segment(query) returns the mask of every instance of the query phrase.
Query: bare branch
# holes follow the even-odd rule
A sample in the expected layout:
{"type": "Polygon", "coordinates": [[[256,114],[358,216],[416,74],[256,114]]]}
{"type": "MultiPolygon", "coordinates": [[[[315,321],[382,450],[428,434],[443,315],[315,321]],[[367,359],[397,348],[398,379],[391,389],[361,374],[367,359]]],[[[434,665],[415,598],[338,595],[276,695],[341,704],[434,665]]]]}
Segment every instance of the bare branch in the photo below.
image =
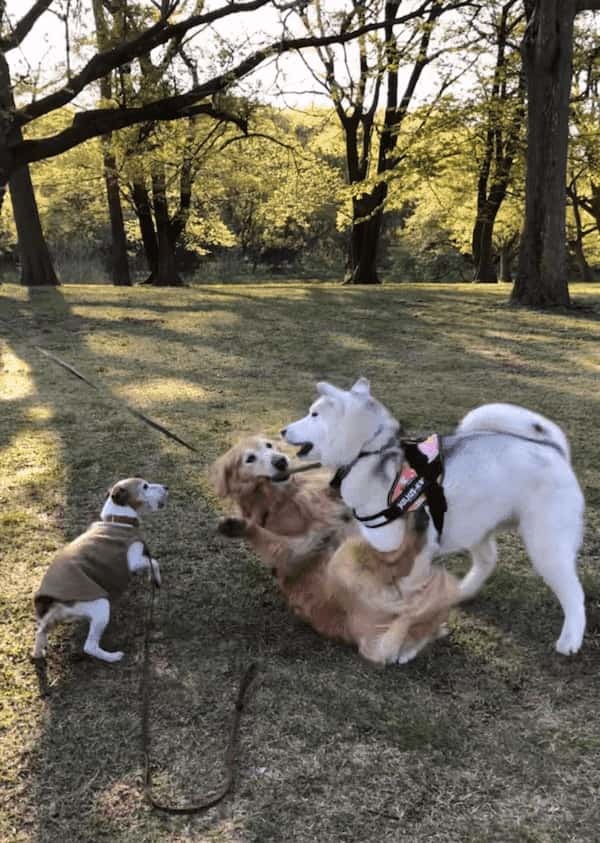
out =
{"type": "Polygon", "coordinates": [[[30,9],[18,22],[12,29],[11,35],[7,38],[0,39],[0,49],[7,52],[19,46],[33,27],[41,15],[48,10],[54,0],[37,0],[30,9]]]}
{"type": "MultiPolygon", "coordinates": [[[[5,149],[0,162],[3,176],[9,175],[17,166],[57,155],[90,138],[142,122],[158,120],[172,120],[198,113],[206,113],[207,106],[198,104],[227,89],[235,82],[248,74],[267,59],[294,50],[300,50],[310,47],[321,47],[348,42],[365,33],[375,31],[390,24],[389,20],[370,23],[351,31],[319,37],[310,36],[278,41],[253,52],[233,67],[183,94],[170,96],[136,107],[109,108],[86,111],[76,115],[71,126],[56,134],[45,138],[19,141],[5,149]]],[[[130,42],[99,54],[92,59],[80,74],[72,79],[70,85],[17,111],[15,125],[20,126],[68,102],[91,81],[101,77],[125,61],[143,54],[154,46],[179,36],[193,25],[240,11],[263,6],[268,0],[251,0],[247,3],[230,3],[214,12],[196,16],[171,27],[160,23],[130,42]]],[[[420,6],[393,20],[392,23],[403,23],[419,17],[423,9],[430,7],[430,0],[425,0],[420,6]]]]}
{"type": "Polygon", "coordinates": [[[89,84],[108,74],[112,70],[137,58],[164,44],[174,38],[181,38],[189,29],[219,20],[236,13],[252,11],[268,4],[269,0],[249,0],[249,2],[231,2],[208,13],[194,15],[175,24],[167,24],[164,18],[139,35],[129,41],[95,55],[67,85],[47,96],[33,102],[17,111],[17,124],[21,126],[42,115],[68,104],[89,84]]]}

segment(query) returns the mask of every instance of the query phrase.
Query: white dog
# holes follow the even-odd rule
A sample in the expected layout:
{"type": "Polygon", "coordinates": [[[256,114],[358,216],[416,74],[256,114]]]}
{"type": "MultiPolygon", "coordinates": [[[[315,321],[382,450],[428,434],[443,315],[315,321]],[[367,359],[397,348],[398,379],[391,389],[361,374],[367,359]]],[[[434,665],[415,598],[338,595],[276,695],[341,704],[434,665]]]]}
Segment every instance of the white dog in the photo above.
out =
{"type": "MultiPolygon", "coordinates": [[[[566,655],[580,650],[586,623],[583,590],[576,571],[576,558],[582,540],[584,499],[570,462],[569,445],[563,432],[551,421],[524,408],[508,404],[488,404],[469,412],[452,435],[440,437],[444,466],[443,487],[447,508],[441,533],[431,524],[427,553],[446,554],[469,549],[473,565],[460,584],[461,600],[474,596],[495,568],[497,557],[495,534],[499,529],[517,525],[533,565],[557,597],[564,612],[564,622],[555,650],[566,655]]],[[[348,392],[323,381],[316,386],[320,396],[311,406],[307,416],[289,425],[282,433],[288,443],[301,447],[297,455],[320,460],[323,465],[341,470],[341,493],[345,502],[353,509],[364,537],[378,550],[389,551],[401,545],[405,528],[404,519],[394,512],[393,489],[403,470],[406,446],[399,437],[400,425],[385,407],[371,396],[369,382],[361,377],[348,392]]]]}
{"type": "Polygon", "coordinates": [[[84,646],[85,653],[108,662],[118,662],[124,655],[122,651],[110,652],[102,649],[99,641],[110,619],[110,602],[125,590],[133,573],[145,570],[149,571],[156,585],[160,586],[160,572],[158,564],[150,555],[139,529],[139,514],[154,512],[166,506],[168,486],[148,483],[143,478],[129,478],[120,481],[110,489],[100,515],[101,520],[91,525],[88,530],[58,552],[44,576],[34,599],[38,625],[32,656],[36,659],[44,658],[48,629],[60,622],[85,618],[89,620],[89,630],[84,646]]]}

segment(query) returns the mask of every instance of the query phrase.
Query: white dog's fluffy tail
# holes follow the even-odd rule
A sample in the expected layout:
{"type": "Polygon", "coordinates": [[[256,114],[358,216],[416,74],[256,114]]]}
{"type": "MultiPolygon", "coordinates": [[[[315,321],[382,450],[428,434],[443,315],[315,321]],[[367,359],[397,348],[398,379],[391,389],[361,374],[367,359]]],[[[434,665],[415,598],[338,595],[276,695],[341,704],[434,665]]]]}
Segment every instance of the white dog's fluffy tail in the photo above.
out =
{"type": "Polygon", "coordinates": [[[552,442],[558,446],[570,463],[570,449],[568,441],[564,433],[558,425],[539,414],[519,406],[506,403],[494,403],[483,405],[471,411],[462,419],[457,428],[457,433],[463,433],[479,431],[489,431],[513,434],[530,439],[552,442]]]}

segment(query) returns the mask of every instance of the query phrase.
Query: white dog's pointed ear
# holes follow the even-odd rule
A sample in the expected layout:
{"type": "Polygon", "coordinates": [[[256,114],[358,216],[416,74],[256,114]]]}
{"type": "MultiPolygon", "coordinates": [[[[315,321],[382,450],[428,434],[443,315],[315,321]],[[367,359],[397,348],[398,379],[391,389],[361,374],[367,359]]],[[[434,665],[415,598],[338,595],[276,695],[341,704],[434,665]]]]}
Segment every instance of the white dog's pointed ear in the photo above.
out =
{"type": "Polygon", "coordinates": [[[317,383],[316,388],[317,393],[320,395],[332,397],[338,397],[340,392],[338,388],[327,382],[323,381],[317,383]]]}
{"type": "Polygon", "coordinates": [[[351,389],[351,392],[358,394],[365,397],[370,396],[370,383],[368,379],[364,377],[360,377],[354,384],[351,389]]]}

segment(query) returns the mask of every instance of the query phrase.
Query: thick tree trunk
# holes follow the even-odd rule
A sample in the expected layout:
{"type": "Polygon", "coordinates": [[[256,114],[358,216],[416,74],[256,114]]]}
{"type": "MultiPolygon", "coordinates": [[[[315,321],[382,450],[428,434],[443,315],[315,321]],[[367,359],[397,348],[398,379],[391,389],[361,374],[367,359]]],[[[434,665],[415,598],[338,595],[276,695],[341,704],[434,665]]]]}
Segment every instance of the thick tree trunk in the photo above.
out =
{"type": "Polygon", "coordinates": [[[539,307],[570,306],[567,278],[565,216],[569,102],[572,72],[573,28],[575,13],[575,0],[527,0],[528,23],[522,45],[522,52],[526,76],[528,96],[526,202],[525,219],[520,248],[518,276],[510,299],[515,303],[539,307]]]}
{"type": "Polygon", "coordinates": [[[156,223],[157,243],[158,249],[156,270],[152,274],[148,282],[155,286],[183,286],[183,282],[176,269],[175,246],[172,235],[168,209],[164,171],[158,170],[152,177],[152,183],[154,210],[154,215],[156,223]]]}
{"type": "Polygon", "coordinates": [[[49,250],[42,229],[33,187],[28,167],[21,167],[14,172],[9,181],[9,185],[14,217],[18,238],[18,247],[21,265],[21,284],[25,286],[59,286],[59,281],[55,272],[49,250]]]}
{"type": "Polygon", "coordinates": [[[512,275],[511,268],[512,256],[510,247],[505,246],[501,246],[499,252],[499,263],[498,280],[501,282],[508,282],[512,283],[512,275]]]}
{"type": "Polygon", "coordinates": [[[493,217],[485,216],[477,219],[474,227],[472,248],[473,252],[473,259],[475,267],[473,282],[480,283],[496,283],[498,279],[494,263],[493,241],[492,243],[495,215],[494,213],[493,217]]]}
{"type": "Polygon", "coordinates": [[[119,181],[115,156],[111,150],[111,138],[106,135],[103,139],[103,156],[104,172],[111,229],[112,253],[111,257],[112,277],[113,284],[119,286],[131,286],[131,280],[127,252],[127,244],[119,186],[119,181]]]}
{"type": "Polygon", "coordinates": [[[377,269],[377,255],[383,219],[383,202],[386,196],[381,184],[372,194],[364,195],[353,200],[353,221],[350,242],[347,269],[344,284],[381,284],[377,269]]]}
{"type": "MultiPolygon", "coordinates": [[[[379,176],[389,172],[397,162],[395,155],[400,128],[407,113],[421,75],[428,63],[428,50],[434,26],[444,7],[440,2],[433,2],[427,13],[419,40],[417,54],[403,94],[399,95],[398,76],[401,63],[393,26],[402,0],[387,0],[385,7],[386,26],[384,31],[385,79],[387,88],[385,113],[381,129],[376,171],[379,176]]],[[[375,83],[370,106],[366,108],[364,96],[369,76],[369,62],[366,39],[358,39],[361,73],[357,88],[358,95],[353,103],[353,113],[348,114],[342,105],[336,81],[330,90],[344,131],[349,184],[357,185],[368,177],[373,149],[373,134],[381,87],[382,75],[375,83]]],[[[379,284],[380,280],[377,271],[377,252],[383,225],[384,206],[388,191],[387,182],[381,181],[372,191],[353,200],[353,217],[347,269],[344,284],[379,284]]],[[[333,80],[333,60],[329,53],[329,60],[325,62],[329,83],[333,80]]],[[[358,20],[364,22],[364,8],[357,3],[358,20]]]]}
{"type": "MultiPolygon", "coordinates": [[[[18,246],[21,264],[21,283],[26,286],[57,286],[59,282],[54,269],[48,247],[44,237],[33,187],[28,166],[22,166],[13,172],[9,180],[9,187],[18,239],[18,246]]],[[[14,111],[14,102],[9,68],[4,53],[0,53],[0,112],[4,125],[1,130],[6,133],[9,143],[22,141],[21,130],[10,125],[9,120],[14,111]]]]}

